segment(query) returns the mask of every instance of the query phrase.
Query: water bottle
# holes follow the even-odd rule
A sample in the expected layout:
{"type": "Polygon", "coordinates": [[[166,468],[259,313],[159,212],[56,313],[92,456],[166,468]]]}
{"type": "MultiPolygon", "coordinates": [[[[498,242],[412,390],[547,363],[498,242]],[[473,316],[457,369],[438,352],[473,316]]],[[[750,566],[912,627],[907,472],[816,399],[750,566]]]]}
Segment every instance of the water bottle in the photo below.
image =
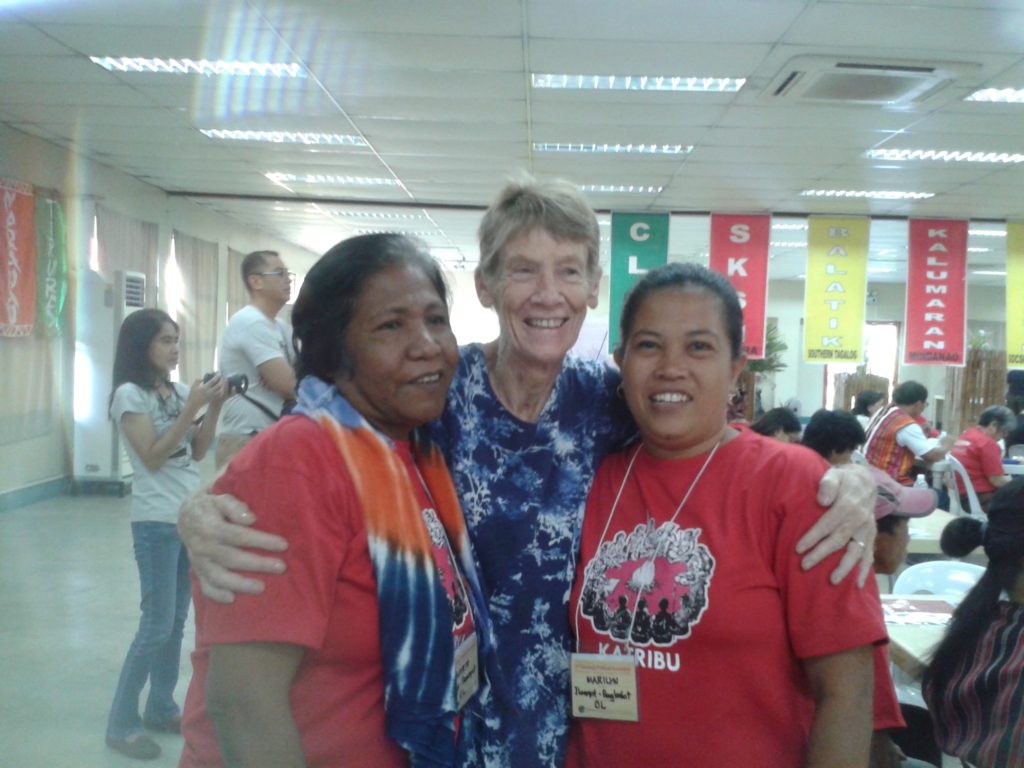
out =
{"type": "Polygon", "coordinates": [[[917,474],[913,487],[918,488],[928,488],[928,484],[926,480],[925,476],[922,472],[921,474],[917,474]]]}

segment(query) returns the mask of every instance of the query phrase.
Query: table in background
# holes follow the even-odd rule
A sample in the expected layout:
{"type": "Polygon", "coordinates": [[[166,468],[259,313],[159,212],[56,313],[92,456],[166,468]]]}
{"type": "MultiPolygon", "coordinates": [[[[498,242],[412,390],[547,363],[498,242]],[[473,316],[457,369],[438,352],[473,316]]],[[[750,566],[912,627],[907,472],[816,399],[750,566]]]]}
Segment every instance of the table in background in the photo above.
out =
{"type": "Polygon", "coordinates": [[[927,516],[918,518],[909,518],[910,542],[908,548],[908,554],[919,554],[938,555],[942,554],[939,544],[942,531],[947,524],[957,517],[946,510],[937,509],[927,516]]]}
{"type": "Polygon", "coordinates": [[[890,639],[888,651],[892,662],[911,677],[920,678],[934,648],[941,641],[952,615],[953,606],[959,601],[960,596],[917,594],[893,594],[882,596],[883,609],[886,615],[886,626],[890,639]],[[914,614],[919,614],[919,621],[915,621],[914,614]],[[899,622],[895,617],[903,617],[899,622]],[[907,610],[898,610],[905,606],[907,610]]]}

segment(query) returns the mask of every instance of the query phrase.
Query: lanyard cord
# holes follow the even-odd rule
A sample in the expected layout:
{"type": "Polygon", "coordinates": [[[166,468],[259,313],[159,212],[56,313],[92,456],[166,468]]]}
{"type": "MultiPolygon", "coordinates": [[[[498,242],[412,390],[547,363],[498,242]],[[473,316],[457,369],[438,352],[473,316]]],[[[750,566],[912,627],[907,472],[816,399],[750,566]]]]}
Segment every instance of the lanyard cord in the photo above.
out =
{"type": "MultiPolygon", "coordinates": [[[[643,444],[637,446],[631,458],[618,491],[612,505],[596,549],[595,554],[599,552],[604,541],[626,484],[643,444]]],[[[709,453],[700,469],[676,508],[668,523],[674,523],[711,461],[724,439],[724,433],[709,453]]],[[[579,652],[580,635],[579,630],[579,618],[581,611],[582,596],[587,585],[585,576],[581,589],[580,597],[574,610],[575,638],[575,651],[579,652]]],[[[631,636],[636,617],[636,608],[639,602],[641,590],[637,590],[637,601],[632,612],[627,638],[631,636]]],[[[648,562],[654,564],[653,554],[648,562]]],[[[648,513],[648,521],[652,520],[648,513]]]]}

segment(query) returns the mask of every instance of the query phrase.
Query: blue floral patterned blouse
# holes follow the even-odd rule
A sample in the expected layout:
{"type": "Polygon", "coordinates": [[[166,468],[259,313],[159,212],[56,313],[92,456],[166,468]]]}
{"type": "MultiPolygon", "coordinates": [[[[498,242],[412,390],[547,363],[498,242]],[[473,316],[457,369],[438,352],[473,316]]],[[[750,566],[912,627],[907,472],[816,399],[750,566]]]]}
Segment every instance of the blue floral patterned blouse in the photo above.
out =
{"type": "Polygon", "coordinates": [[[570,628],[568,606],[586,497],[597,467],[606,454],[622,446],[636,430],[623,400],[615,396],[620,374],[603,363],[567,357],[552,393],[536,424],[519,421],[504,408],[491,388],[482,345],[476,344],[461,348],[461,357],[442,418],[432,433],[442,447],[455,482],[475,552],[496,641],[496,657],[501,679],[492,681],[497,694],[478,704],[483,720],[479,754],[469,757],[468,764],[499,768],[510,766],[561,766],[564,760],[568,729],[570,628]]]}

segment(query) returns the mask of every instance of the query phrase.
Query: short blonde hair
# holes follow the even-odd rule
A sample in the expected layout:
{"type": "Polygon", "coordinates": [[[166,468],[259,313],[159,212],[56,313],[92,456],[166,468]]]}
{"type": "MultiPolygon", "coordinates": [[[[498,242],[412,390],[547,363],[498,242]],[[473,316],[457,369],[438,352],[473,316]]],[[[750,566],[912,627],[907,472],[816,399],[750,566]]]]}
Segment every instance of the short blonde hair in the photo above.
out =
{"type": "Polygon", "coordinates": [[[487,286],[493,286],[501,271],[503,251],[507,243],[520,235],[540,228],[557,240],[563,240],[584,244],[587,250],[586,270],[588,279],[592,280],[599,270],[599,228],[596,217],[589,204],[576,186],[565,180],[537,181],[525,175],[510,182],[486,212],[478,230],[480,249],[479,270],[487,286]]]}

